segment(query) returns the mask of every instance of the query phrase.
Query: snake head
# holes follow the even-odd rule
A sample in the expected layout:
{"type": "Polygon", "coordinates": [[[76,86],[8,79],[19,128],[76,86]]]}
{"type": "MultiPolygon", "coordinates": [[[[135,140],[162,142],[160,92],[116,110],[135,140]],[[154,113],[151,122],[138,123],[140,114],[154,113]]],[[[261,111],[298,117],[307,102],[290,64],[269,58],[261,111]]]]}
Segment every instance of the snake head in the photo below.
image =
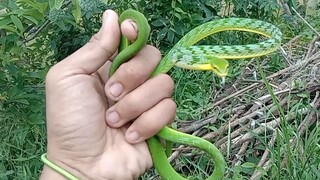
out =
{"type": "Polygon", "coordinates": [[[212,68],[212,71],[217,75],[220,77],[226,77],[228,73],[228,70],[229,64],[227,60],[215,57],[210,57],[209,61],[212,68]]]}

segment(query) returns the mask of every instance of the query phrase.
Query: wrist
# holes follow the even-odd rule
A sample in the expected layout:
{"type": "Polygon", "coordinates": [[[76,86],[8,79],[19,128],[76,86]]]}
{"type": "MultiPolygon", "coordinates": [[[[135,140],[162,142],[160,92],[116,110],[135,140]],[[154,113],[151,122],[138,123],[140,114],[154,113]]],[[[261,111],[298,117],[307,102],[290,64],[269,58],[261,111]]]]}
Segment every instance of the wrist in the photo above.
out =
{"type": "Polygon", "coordinates": [[[39,179],[42,180],[66,180],[66,178],[46,165],[44,165],[43,168],[42,172],[39,179]]]}
{"type": "Polygon", "coordinates": [[[64,179],[77,180],[81,179],[85,179],[84,176],[82,176],[81,172],[69,166],[68,165],[68,164],[51,157],[47,158],[47,155],[45,154],[44,153],[41,157],[41,159],[44,163],[43,171],[41,175],[40,179],[59,179],[57,180],[64,179]]]}

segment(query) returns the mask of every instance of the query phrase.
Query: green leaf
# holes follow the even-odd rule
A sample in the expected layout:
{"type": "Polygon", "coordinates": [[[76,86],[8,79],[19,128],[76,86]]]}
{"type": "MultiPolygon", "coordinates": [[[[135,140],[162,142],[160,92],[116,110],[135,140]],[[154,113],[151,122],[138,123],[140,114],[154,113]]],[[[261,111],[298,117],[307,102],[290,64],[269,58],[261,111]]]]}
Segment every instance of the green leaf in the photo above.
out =
{"type": "Polygon", "coordinates": [[[304,98],[308,98],[309,97],[308,94],[304,93],[300,93],[296,95],[299,97],[304,98]]]}
{"type": "Polygon", "coordinates": [[[254,168],[255,166],[255,164],[250,162],[246,162],[242,164],[241,167],[246,168],[254,168]]]}
{"type": "Polygon", "coordinates": [[[65,22],[70,24],[79,29],[82,31],[85,31],[85,29],[79,25],[77,24],[73,21],[69,19],[64,19],[65,22]]]}
{"type": "Polygon", "coordinates": [[[15,102],[20,103],[25,105],[29,105],[30,104],[28,100],[26,99],[16,99],[15,102]]]}
{"type": "Polygon", "coordinates": [[[155,21],[151,22],[151,25],[155,27],[160,27],[165,25],[165,23],[160,19],[156,19],[155,21]]]}
{"type": "Polygon", "coordinates": [[[78,22],[79,24],[79,22],[81,18],[81,8],[79,2],[79,0],[72,0],[73,7],[72,12],[74,18],[77,24],[78,22]]]}
{"type": "Polygon", "coordinates": [[[256,170],[258,171],[263,175],[267,175],[267,174],[266,170],[262,167],[257,167],[256,170]]]}
{"type": "Polygon", "coordinates": [[[3,29],[8,31],[13,32],[18,34],[18,32],[15,28],[8,26],[0,26],[0,29],[3,29]]]}
{"type": "Polygon", "coordinates": [[[28,122],[33,125],[35,125],[44,124],[45,122],[43,118],[42,119],[41,115],[35,114],[36,113],[32,114],[29,116],[29,121],[28,122]]]}
{"type": "Polygon", "coordinates": [[[55,0],[49,0],[49,8],[51,9],[55,8],[55,0]]]}
{"type": "Polygon", "coordinates": [[[1,179],[2,178],[6,178],[6,177],[11,175],[15,173],[13,170],[9,170],[5,172],[0,174],[1,179]]]}
{"type": "Polygon", "coordinates": [[[49,4],[50,10],[53,9],[60,9],[62,6],[64,2],[64,0],[49,0],[49,4]]]}
{"type": "Polygon", "coordinates": [[[173,42],[175,35],[173,31],[171,30],[170,29],[167,35],[167,39],[171,44],[173,42]]]}
{"type": "Polygon", "coordinates": [[[160,31],[157,36],[158,36],[158,39],[161,40],[165,37],[168,31],[168,27],[165,27],[161,30],[160,31]]]}
{"type": "Polygon", "coordinates": [[[181,13],[185,13],[181,8],[177,7],[173,9],[176,9],[174,10],[181,13]]]}
{"type": "Polygon", "coordinates": [[[56,9],[60,9],[62,6],[64,2],[64,0],[55,0],[55,7],[56,9]]]}
{"type": "Polygon", "coordinates": [[[25,16],[29,16],[35,18],[39,20],[43,20],[44,19],[44,15],[38,11],[34,9],[32,10],[30,10],[25,13],[25,16]]]}
{"type": "Polygon", "coordinates": [[[37,19],[33,18],[35,17],[29,16],[25,16],[23,17],[29,20],[35,24],[38,25],[38,23],[37,19]]]}
{"type": "Polygon", "coordinates": [[[177,17],[180,21],[182,19],[181,15],[178,13],[174,13],[175,17],[177,17]]]}
{"type": "Polygon", "coordinates": [[[172,1],[171,3],[171,7],[174,9],[176,6],[176,1],[172,1]]]}
{"type": "Polygon", "coordinates": [[[1,19],[0,22],[0,30],[2,26],[5,26],[11,23],[12,21],[8,18],[4,18],[6,19],[1,19]]]}
{"type": "Polygon", "coordinates": [[[15,25],[20,31],[22,33],[24,30],[24,28],[22,23],[20,19],[14,15],[11,15],[10,17],[12,21],[15,25]]]}
{"type": "Polygon", "coordinates": [[[64,22],[63,21],[59,21],[54,24],[58,25],[62,30],[66,30],[66,27],[64,22]]]}

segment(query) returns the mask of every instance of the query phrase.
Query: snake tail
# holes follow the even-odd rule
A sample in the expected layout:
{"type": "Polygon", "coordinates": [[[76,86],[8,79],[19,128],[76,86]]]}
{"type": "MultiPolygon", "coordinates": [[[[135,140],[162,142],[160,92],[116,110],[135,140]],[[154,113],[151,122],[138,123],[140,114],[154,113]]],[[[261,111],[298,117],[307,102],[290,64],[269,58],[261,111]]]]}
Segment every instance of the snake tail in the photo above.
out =
{"type": "Polygon", "coordinates": [[[129,19],[131,19],[135,21],[137,25],[138,29],[138,33],[137,38],[132,44],[128,45],[127,41],[128,42],[127,38],[122,35],[121,37],[119,49],[119,53],[113,61],[110,68],[109,75],[111,77],[114,73],[122,63],[126,62],[140,51],[147,43],[149,37],[150,31],[150,27],[147,20],[143,14],[139,12],[132,9],[129,9],[120,14],[119,23],[120,25],[124,20],[129,19]]]}
{"type": "Polygon", "coordinates": [[[155,168],[160,175],[161,176],[166,178],[166,180],[185,180],[186,178],[182,176],[175,171],[170,164],[160,141],[159,137],[166,140],[172,142],[174,142],[199,148],[209,154],[213,158],[214,164],[214,169],[211,175],[206,180],[219,180],[223,178],[225,170],[226,163],[223,156],[217,148],[213,144],[208,141],[204,139],[174,130],[168,127],[163,127],[157,135],[158,137],[154,137],[150,138],[147,142],[150,147],[151,154],[153,159],[155,168]]]}

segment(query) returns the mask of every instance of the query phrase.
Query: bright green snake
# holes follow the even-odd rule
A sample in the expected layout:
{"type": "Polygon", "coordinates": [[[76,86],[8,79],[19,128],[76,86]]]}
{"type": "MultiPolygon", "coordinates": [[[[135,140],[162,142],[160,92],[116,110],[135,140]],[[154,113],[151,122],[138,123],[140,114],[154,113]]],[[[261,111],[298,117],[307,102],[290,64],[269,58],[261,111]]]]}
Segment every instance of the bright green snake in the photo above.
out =
{"type": "MultiPolygon", "coordinates": [[[[193,29],[189,32],[165,55],[151,75],[153,77],[161,73],[167,73],[174,65],[185,69],[202,70],[210,70],[220,77],[227,76],[229,63],[226,59],[252,58],[268,54],[278,49],[281,43],[281,32],[278,28],[271,24],[263,21],[241,18],[226,18],[224,19],[214,20],[203,24],[193,29]],[[251,32],[261,34],[269,39],[255,44],[223,46],[204,45],[192,46],[202,39],[212,34],[229,30],[237,30],[251,32]]],[[[166,153],[160,140],[161,138],[171,142],[197,147],[209,154],[214,159],[214,168],[213,172],[207,179],[223,179],[226,163],[223,156],[217,148],[207,140],[174,130],[168,127],[164,127],[159,133],[147,140],[148,145],[153,161],[154,167],[163,179],[181,180],[185,179],[173,169],[168,160],[166,153]]],[[[119,24],[127,19],[131,19],[135,21],[138,27],[138,37],[131,45],[126,38],[122,36],[119,48],[119,53],[113,61],[109,74],[111,76],[121,64],[127,61],[143,48],[146,44],[148,40],[150,31],[150,27],[146,18],[140,12],[130,9],[128,9],[121,14],[119,18],[119,24]]]]}

